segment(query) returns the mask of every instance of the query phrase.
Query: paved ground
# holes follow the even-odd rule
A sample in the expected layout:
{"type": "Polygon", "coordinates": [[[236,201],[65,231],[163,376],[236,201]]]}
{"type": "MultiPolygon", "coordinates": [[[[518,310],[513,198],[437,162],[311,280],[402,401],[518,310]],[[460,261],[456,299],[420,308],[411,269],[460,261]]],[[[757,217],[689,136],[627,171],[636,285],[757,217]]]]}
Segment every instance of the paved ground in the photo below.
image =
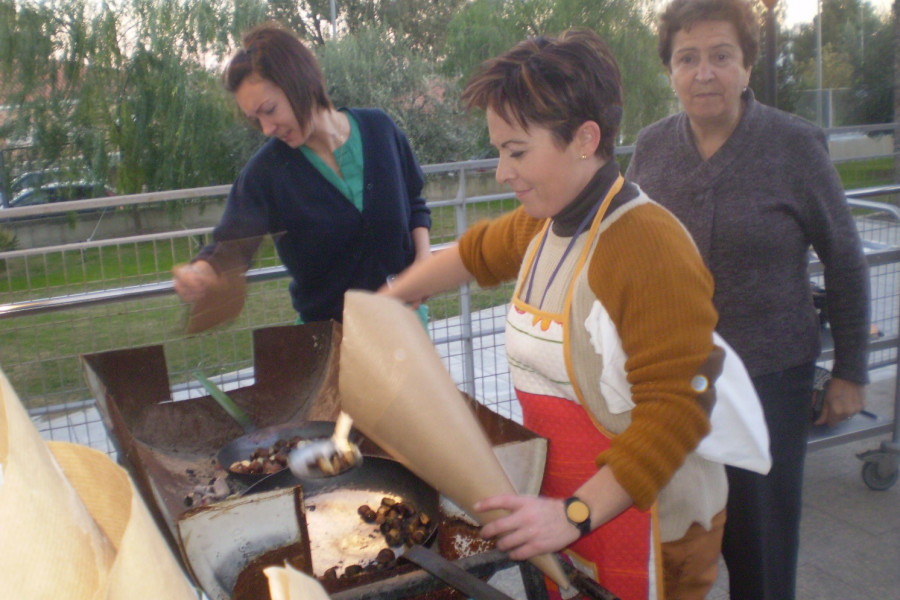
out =
{"type": "MultiPolygon", "coordinates": [[[[813,451],[808,454],[806,465],[797,600],[883,600],[900,598],[900,482],[886,491],[874,491],[867,487],[861,477],[862,461],[856,457],[856,453],[880,448],[882,441],[890,441],[891,435],[882,435],[813,451]]],[[[874,374],[867,394],[869,410],[891,421],[893,417],[894,381],[891,370],[874,374]]],[[[728,600],[727,575],[722,564],[721,575],[708,600],[728,600]]]]}

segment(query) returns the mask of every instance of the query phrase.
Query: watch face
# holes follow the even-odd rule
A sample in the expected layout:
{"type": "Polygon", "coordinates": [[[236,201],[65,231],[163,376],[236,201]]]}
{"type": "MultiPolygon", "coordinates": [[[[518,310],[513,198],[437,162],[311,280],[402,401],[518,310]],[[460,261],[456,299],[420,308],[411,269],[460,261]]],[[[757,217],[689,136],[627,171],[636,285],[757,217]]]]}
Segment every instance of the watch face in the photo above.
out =
{"type": "Polygon", "coordinates": [[[583,523],[589,518],[590,514],[589,507],[583,502],[579,500],[571,501],[566,508],[567,517],[574,523],[583,523]]]}

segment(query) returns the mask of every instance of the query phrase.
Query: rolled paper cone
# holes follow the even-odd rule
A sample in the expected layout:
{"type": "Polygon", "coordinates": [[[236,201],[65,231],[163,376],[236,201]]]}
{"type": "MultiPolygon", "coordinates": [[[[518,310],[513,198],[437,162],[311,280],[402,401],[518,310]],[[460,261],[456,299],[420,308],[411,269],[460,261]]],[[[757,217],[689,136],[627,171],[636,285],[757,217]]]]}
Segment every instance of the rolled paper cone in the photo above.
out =
{"type": "Polygon", "coordinates": [[[285,563],[285,567],[272,566],[262,569],[269,583],[269,593],[272,600],[328,600],[328,596],[321,585],[317,580],[285,563]]]}
{"type": "Polygon", "coordinates": [[[67,600],[117,600],[143,598],[174,600],[197,600],[197,591],[187,579],[127,473],[104,453],[80,444],[43,440],[4,373],[0,368],[0,542],[0,599],[63,598],[67,600]]]}
{"type": "MultiPolygon", "coordinates": [[[[506,511],[475,512],[475,502],[488,497],[516,492],[471,409],[454,382],[414,312],[395,299],[366,292],[350,291],[345,294],[340,362],[339,389],[343,410],[353,417],[355,426],[380,447],[483,524],[505,515],[506,511]]],[[[563,589],[571,585],[554,555],[544,553],[530,561],[563,589]]]]}
{"type": "Polygon", "coordinates": [[[201,299],[192,304],[185,327],[185,334],[196,334],[237,318],[241,312],[245,303],[246,295],[246,280],[242,270],[233,269],[223,273],[221,278],[217,282],[201,299]]]}

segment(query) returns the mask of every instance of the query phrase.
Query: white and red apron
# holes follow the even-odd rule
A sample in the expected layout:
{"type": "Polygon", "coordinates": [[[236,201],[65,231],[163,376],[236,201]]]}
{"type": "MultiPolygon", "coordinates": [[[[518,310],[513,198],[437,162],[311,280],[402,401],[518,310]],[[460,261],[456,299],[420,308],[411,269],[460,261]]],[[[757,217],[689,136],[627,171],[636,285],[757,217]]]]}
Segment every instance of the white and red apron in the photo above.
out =
{"type": "MultiPolygon", "coordinates": [[[[606,207],[621,187],[621,178],[608,193],[589,231],[570,281],[562,313],[549,313],[525,301],[522,290],[539,252],[541,237],[536,240],[522,270],[507,318],[506,345],[511,374],[522,409],[524,426],[548,440],[548,456],[541,492],[545,496],[563,498],[571,496],[583,483],[597,472],[595,457],[609,447],[611,435],[597,422],[580,402],[581,393],[573,381],[566,357],[568,351],[565,332],[568,328],[573,284],[586,263],[606,207]]],[[[573,564],[623,600],[656,599],[661,592],[661,566],[655,508],[649,512],[631,508],[572,544],[566,551],[573,564]]],[[[552,583],[548,580],[551,596],[559,597],[552,583]]],[[[549,221],[540,235],[547,236],[549,221]]]]}

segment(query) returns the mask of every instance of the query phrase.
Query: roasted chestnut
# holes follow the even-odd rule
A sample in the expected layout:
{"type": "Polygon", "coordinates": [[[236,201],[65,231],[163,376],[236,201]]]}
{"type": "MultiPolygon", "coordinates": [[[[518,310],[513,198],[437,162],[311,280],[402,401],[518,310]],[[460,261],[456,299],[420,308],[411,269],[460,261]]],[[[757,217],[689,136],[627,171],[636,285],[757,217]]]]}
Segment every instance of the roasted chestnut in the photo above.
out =
{"type": "Polygon", "coordinates": [[[346,567],[344,571],[343,576],[350,577],[357,575],[363,572],[363,567],[357,564],[353,564],[346,567]]]}
{"type": "Polygon", "coordinates": [[[377,563],[382,564],[386,564],[396,559],[395,553],[389,548],[383,548],[378,554],[375,559],[377,563]]]}
{"type": "Polygon", "coordinates": [[[366,523],[374,523],[376,519],[376,512],[367,505],[363,505],[358,508],[358,513],[366,523]]]}
{"type": "Polygon", "coordinates": [[[360,506],[357,511],[364,521],[375,524],[383,535],[388,546],[393,546],[421,544],[427,539],[431,519],[426,514],[417,512],[413,505],[403,502],[399,502],[389,497],[383,497],[379,508],[374,511],[367,505],[360,506]]]}
{"type": "Polygon", "coordinates": [[[287,467],[289,453],[293,448],[305,441],[298,436],[294,436],[290,440],[278,439],[269,447],[258,447],[252,450],[247,459],[233,462],[228,468],[231,472],[238,474],[271,474],[282,470],[287,467]]]}

